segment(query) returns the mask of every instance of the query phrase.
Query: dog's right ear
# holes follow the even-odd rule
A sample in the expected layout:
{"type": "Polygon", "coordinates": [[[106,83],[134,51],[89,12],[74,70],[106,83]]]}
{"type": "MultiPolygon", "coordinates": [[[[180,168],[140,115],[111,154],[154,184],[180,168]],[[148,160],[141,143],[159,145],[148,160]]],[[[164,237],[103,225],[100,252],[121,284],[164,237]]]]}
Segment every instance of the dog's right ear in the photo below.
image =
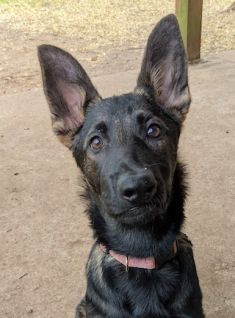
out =
{"type": "Polygon", "coordinates": [[[56,47],[48,45],[42,45],[38,47],[38,55],[41,68],[44,91],[50,108],[52,123],[52,127],[54,132],[65,146],[70,147],[75,132],[82,126],[87,106],[93,104],[101,99],[97,91],[91,82],[88,76],[80,64],[68,53],[56,47]]]}

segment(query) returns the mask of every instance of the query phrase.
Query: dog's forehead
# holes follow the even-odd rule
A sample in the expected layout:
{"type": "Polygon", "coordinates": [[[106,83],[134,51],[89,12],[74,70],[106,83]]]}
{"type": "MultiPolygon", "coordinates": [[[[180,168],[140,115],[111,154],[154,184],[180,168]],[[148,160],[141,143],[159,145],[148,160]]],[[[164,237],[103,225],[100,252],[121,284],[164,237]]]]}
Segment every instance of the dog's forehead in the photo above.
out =
{"type": "Polygon", "coordinates": [[[87,116],[86,121],[91,122],[94,124],[98,124],[100,122],[107,124],[117,124],[122,126],[122,123],[128,124],[134,117],[141,113],[149,111],[150,106],[145,97],[143,96],[132,93],[123,95],[120,96],[116,96],[104,99],[95,105],[90,107],[87,116]]]}
{"type": "Polygon", "coordinates": [[[96,105],[101,108],[108,113],[108,115],[112,114],[116,114],[120,111],[123,112],[123,111],[130,114],[135,110],[139,108],[144,108],[146,103],[146,99],[141,95],[139,95],[132,93],[128,93],[130,94],[124,94],[119,96],[115,96],[104,99],[98,103],[100,104],[96,105]]]}

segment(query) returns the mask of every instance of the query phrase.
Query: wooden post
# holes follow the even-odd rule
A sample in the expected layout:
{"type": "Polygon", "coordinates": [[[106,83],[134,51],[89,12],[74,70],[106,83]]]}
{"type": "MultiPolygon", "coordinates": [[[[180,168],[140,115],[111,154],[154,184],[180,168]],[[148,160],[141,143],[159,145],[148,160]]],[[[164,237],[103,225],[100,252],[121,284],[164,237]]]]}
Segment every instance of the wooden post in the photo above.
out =
{"type": "Polygon", "coordinates": [[[176,0],[176,13],[179,23],[184,43],[188,56],[188,60],[192,62],[200,59],[201,35],[202,12],[203,0],[176,0]]]}

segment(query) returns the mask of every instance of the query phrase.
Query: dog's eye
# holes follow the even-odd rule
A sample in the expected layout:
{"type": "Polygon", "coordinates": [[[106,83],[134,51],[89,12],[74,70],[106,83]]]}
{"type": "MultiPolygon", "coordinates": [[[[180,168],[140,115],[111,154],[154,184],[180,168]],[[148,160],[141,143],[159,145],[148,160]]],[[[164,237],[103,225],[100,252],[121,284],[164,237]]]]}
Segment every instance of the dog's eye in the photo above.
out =
{"type": "Polygon", "coordinates": [[[98,151],[96,150],[101,150],[103,148],[103,144],[104,145],[102,140],[101,137],[97,136],[94,136],[90,141],[90,146],[92,149],[98,151]]]}
{"type": "Polygon", "coordinates": [[[147,135],[150,137],[158,137],[160,134],[160,129],[156,124],[152,124],[148,127],[147,131],[147,135]]]}

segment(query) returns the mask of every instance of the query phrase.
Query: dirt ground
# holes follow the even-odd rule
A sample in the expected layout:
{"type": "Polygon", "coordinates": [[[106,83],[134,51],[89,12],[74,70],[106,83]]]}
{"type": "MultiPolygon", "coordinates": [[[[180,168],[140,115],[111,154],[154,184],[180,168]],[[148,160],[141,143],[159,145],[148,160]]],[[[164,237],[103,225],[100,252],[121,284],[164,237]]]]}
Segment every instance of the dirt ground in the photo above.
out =
{"type": "MultiPolygon", "coordinates": [[[[84,204],[79,197],[81,181],[77,169],[69,151],[62,146],[52,134],[47,105],[41,88],[28,91],[0,96],[0,168],[1,189],[0,194],[0,318],[62,318],[73,317],[75,307],[85,290],[85,264],[92,240],[84,209],[84,204]]],[[[186,225],[184,229],[194,243],[194,250],[197,267],[204,296],[204,305],[207,318],[235,318],[235,278],[234,247],[235,235],[234,229],[235,151],[234,143],[235,139],[234,129],[235,123],[234,101],[235,97],[235,51],[207,56],[207,62],[190,67],[190,79],[193,102],[183,132],[180,145],[181,158],[187,163],[189,175],[188,180],[190,188],[186,209],[186,225]]],[[[102,96],[126,92],[133,88],[138,70],[123,72],[92,78],[102,96]]]]}
{"type": "MultiPolygon", "coordinates": [[[[156,1],[153,8],[153,1],[114,1],[112,8],[107,0],[87,1],[51,1],[0,1],[0,155],[0,318],[62,318],[73,317],[74,309],[85,289],[84,267],[92,240],[84,211],[85,205],[79,198],[81,180],[70,153],[57,142],[51,132],[47,106],[42,91],[38,64],[36,56],[36,45],[48,43],[62,47],[75,55],[92,76],[103,96],[125,92],[133,88],[147,35],[157,20],[174,9],[173,1],[156,1]]],[[[223,12],[232,1],[205,0],[204,9],[202,54],[203,63],[190,67],[190,78],[193,102],[182,137],[180,147],[182,159],[188,163],[190,191],[186,212],[187,218],[185,229],[194,243],[195,256],[204,295],[204,305],[208,318],[235,318],[235,307],[234,216],[235,164],[234,137],[235,114],[234,110],[235,90],[235,51],[216,54],[221,51],[235,49],[234,12],[223,12]]]]}

